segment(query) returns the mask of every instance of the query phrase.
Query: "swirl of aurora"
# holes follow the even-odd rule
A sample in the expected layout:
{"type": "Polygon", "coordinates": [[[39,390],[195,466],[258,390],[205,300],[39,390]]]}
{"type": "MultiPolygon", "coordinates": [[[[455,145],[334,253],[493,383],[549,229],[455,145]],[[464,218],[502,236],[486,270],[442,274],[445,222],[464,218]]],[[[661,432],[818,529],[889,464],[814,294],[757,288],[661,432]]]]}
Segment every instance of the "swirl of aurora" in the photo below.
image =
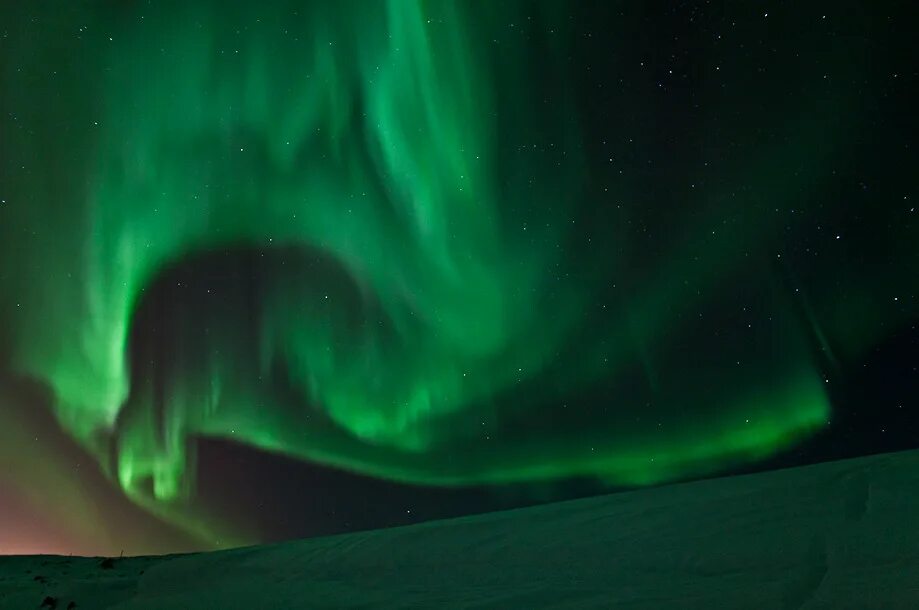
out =
{"type": "MultiPolygon", "coordinates": [[[[760,156],[742,160],[738,174],[686,201],[680,233],[662,237],[655,251],[629,242],[630,211],[652,204],[627,181],[598,180],[579,112],[585,92],[569,79],[566,33],[544,24],[561,22],[558,4],[391,1],[359,3],[215,2],[159,3],[132,17],[118,38],[86,50],[99,69],[88,90],[87,155],[58,214],[18,211],[20,224],[42,223],[64,236],[44,245],[45,276],[19,279],[21,306],[11,307],[14,367],[49,384],[60,423],[134,500],[165,515],[194,489],[194,438],[222,438],[353,472],[428,485],[496,484],[588,477],[614,485],[650,484],[767,457],[821,428],[830,416],[824,374],[835,356],[820,346],[827,330],[785,288],[772,249],[773,217],[757,204],[717,235],[740,183],[769,201],[781,201],[801,185],[795,174],[775,181],[777,161],[825,166],[835,149],[828,121],[788,121],[793,147],[764,146],[760,156]],[[719,334],[699,312],[705,307],[742,310],[737,295],[772,308],[771,326],[720,337],[719,348],[697,355],[699,345],[719,334]],[[596,223],[585,210],[614,210],[596,223]]],[[[24,178],[22,189],[51,193],[24,178]]],[[[868,330],[848,344],[864,345],[868,330]]]]}

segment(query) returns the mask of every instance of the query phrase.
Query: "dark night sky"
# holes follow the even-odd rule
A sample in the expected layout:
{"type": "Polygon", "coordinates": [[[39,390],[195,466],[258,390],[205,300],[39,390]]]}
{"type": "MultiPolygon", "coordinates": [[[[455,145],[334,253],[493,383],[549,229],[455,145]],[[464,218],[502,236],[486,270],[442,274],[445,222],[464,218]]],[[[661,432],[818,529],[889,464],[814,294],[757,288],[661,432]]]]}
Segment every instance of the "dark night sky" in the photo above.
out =
{"type": "Polygon", "coordinates": [[[915,17],[909,3],[530,2],[476,3],[399,0],[363,5],[272,1],[234,5],[200,0],[189,2],[4,3],[0,17],[0,552],[140,553],[213,548],[401,524],[695,478],[755,471],[919,447],[919,216],[917,198],[915,17]]]}

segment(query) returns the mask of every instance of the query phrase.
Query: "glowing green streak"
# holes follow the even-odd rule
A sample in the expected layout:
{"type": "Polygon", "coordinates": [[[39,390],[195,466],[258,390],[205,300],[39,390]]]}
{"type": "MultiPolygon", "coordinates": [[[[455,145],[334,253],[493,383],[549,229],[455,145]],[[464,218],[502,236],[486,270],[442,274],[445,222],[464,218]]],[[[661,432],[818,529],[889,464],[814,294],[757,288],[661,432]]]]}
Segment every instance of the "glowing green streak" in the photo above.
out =
{"type": "MultiPolygon", "coordinates": [[[[93,198],[87,272],[90,287],[87,296],[88,319],[81,330],[79,366],[52,377],[63,402],[73,405],[74,426],[110,425],[126,397],[124,352],[131,313],[140,291],[164,262],[193,251],[239,241],[263,244],[313,243],[336,254],[373,292],[402,341],[379,348],[375,337],[366,337],[360,353],[329,356],[321,320],[292,321],[281,314],[266,321],[265,350],[283,353],[335,420],[362,438],[399,445],[424,446],[425,437],[411,428],[428,416],[457,409],[470,397],[462,375],[488,367],[491,380],[481,394],[505,383],[517,361],[497,370],[488,359],[514,346],[536,321],[526,313],[542,258],[537,252],[516,256],[501,244],[493,211],[497,203],[488,174],[489,161],[487,93],[472,86],[486,77],[467,59],[461,32],[429,40],[420,6],[409,2],[388,3],[385,18],[371,13],[354,29],[365,33],[355,71],[347,56],[331,54],[327,48],[352,34],[347,30],[292,45],[303,66],[296,95],[284,91],[286,83],[270,78],[272,60],[256,35],[240,65],[222,66],[209,42],[221,32],[206,33],[191,21],[173,26],[177,52],[191,58],[176,75],[172,56],[161,56],[159,48],[139,49],[148,85],[138,89],[121,85],[135,75],[136,58],[111,78],[112,107],[128,112],[111,120],[93,198]],[[362,124],[335,115],[360,100],[367,110],[362,124]],[[288,150],[311,150],[311,162],[290,168],[288,150]],[[386,380],[375,390],[366,383],[371,377],[386,380]],[[249,129],[266,135],[259,139],[246,135],[249,129]],[[375,182],[387,180],[386,193],[375,182]]],[[[527,344],[528,368],[537,367],[559,332],[547,327],[544,341],[527,344]]],[[[564,326],[564,310],[556,324],[564,326]]]]}
{"type": "MultiPolygon", "coordinates": [[[[546,102],[525,69],[529,50],[522,38],[495,48],[496,35],[529,12],[467,3],[392,0],[345,7],[327,3],[291,11],[275,4],[198,2],[151,9],[119,30],[118,40],[82,51],[93,69],[86,95],[102,104],[80,140],[86,158],[49,161],[47,172],[66,185],[63,209],[46,179],[21,177],[10,197],[34,197],[41,205],[17,207],[14,226],[46,229],[33,242],[26,231],[11,233],[12,252],[41,252],[44,269],[35,278],[3,261],[17,305],[3,301],[16,333],[14,365],[51,385],[62,424],[104,463],[112,441],[118,457],[111,474],[137,503],[212,538],[214,534],[180,500],[191,486],[194,436],[226,437],[272,451],[399,480],[451,485],[592,476],[617,484],[653,483],[762,457],[823,426],[829,411],[821,380],[790,313],[778,309],[783,360],[776,363],[743,346],[755,375],[717,364],[660,360],[658,352],[691,327],[687,313],[717,298],[708,296],[750,264],[743,254],[770,251],[776,221],[769,208],[728,198],[732,183],[688,203],[704,213],[666,248],[662,264],[621,298],[621,316],[592,314],[624,270],[611,243],[607,260],[578,260],[590,272],[566,274],[566,241],[603,228],[572,225],[576,209],[612,204],[585,200],[586,164],[570,100],[546,102]],[[187,321],[189,340],[171,354],[164,403],[157,406],[150,378],[130,385],[130,368],[150,365],[126,362],[133,317],[147,290],[166,268],[204,253],[243,246],[274,250],[296,245],[322,250],[343,265],[348,280],[278,274],[264,279],[258,320],[223,317],[187,321]],[[623,423],[614,414],[643,412],[648,397],[619,393],[597,394],[596,415],[572,434],[557,433],[551,421],[519,437],[500,424],[535,419],[602,379],[620,379],[637,358],[645,368],[652,398],[699,422],[623,423]],[[280,361],[297,389],[332,422],[321,425],[270,396],[262,379],[280,361]],[[747,204],[739,223],[709,238],[727,210],[747,204]],[[249,354],[239,341],[246,324],[258,329],[258,349],[249,354]],[[676,391],[697,372],[713,386],[676,391]],[[539,153],[522,153],[535,141],[552,144],[539,153]]],[[[778,203],[800,192],[803,180],[786,177],[785,166],[809,162],[817,173],[829,162],[828,124],[788,125],[801,146],[766,148],[735,181],[778,203]]],[[[543,72],[565,82],[562,60],[543,72]]],[[[547,46],[558,51],[565,41],[548,36],[547,46]]],[[[39,114],[29,124],[54,123],[39,114]]],[[[31,150],[25,139],[10,150],[31,150]]]]}

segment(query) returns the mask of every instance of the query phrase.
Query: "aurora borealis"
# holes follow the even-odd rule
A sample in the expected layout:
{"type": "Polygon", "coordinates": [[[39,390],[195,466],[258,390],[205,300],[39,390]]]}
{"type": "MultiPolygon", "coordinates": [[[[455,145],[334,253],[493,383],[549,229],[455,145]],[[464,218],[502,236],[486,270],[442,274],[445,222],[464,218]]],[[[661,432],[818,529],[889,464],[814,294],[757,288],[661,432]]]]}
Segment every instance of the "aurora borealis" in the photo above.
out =
{"type": "MultiPolygon", "coordinates": [[[[198,494],[210,472],[197,464],[197,442],[213,438],[302,462],[395,482],[430,487],[538,485],[585,479],[611,488],[658,483],[745,468],[833,431],[855,375],[884,344],[914,344],[917,319],[915,160],[901,89],[917,79],[890,41],[891,15],[810,6],[685,8],[609,3],[415,1],[230,3],[204,0],[189,2],[92,2],[3,7],[0,94],[0,458],[9,464],[0,480],[12,498],[91,537],[105,529],[102,504],[144,515],[203,549],[263,539],[198,494]],[[56,517],[35,487],[54,488],[70,517],[56,517]],[[72,455],[99,472],[73,482],[72,455]]],[[[915,397],[904,389],[893,403],[913,409],[915,397]]]]}

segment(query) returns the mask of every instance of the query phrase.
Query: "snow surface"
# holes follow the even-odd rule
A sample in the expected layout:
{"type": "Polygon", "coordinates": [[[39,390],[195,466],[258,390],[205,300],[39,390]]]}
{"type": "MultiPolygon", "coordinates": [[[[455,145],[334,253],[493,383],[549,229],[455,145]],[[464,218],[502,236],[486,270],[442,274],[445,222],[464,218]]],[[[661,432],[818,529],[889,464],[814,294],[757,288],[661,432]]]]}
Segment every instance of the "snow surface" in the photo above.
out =
{"type": "Polygon", "coordinates": [[[448,608],[797,609],[919,609],[919,450],[743,476],[721,478],[404,527],[203,554],[115,559],[105,568],[99,558],[35,557],[0,557],[0,608],[18,610],[45,607],[153,609],[366,608],[448,608]]]}

